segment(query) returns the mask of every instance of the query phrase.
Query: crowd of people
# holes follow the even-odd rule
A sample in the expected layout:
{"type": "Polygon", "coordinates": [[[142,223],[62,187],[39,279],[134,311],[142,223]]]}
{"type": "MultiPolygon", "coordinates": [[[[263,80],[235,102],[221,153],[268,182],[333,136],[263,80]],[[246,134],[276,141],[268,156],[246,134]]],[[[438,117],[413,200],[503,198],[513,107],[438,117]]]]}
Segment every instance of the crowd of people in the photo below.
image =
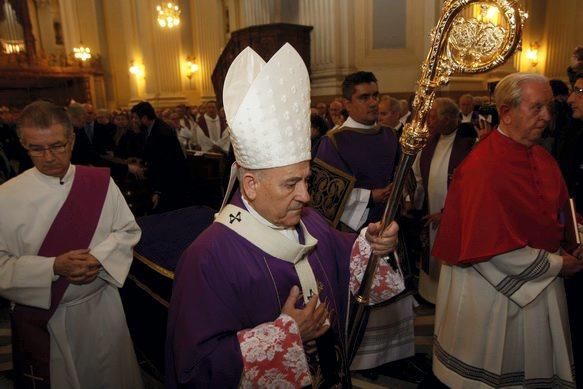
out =
{"type": "MultiPolygon", "coordinates": [[[[121,109],[111,111],[104,109],[95,110],[91,104],[72,103],[64,107],[73,125],[76,138],[72,158],[72,164],[108,167],[115,181],[124,189],[133,212],[138,216],[149,213],[162,212],[194,204],[198,199],[192,193],[192,186],[197,178],[192,176],[184,161],[187,152],[197,152],[207,153],[230,160],[230,145],[224,113],[218,110],[215,101],[209,101],[199,107],[180,105],[172,109],[155,109],[148,103],[138,104],[130,110],[121,109]]],[[[0,184],[32,167],[32,161],[16,135],[16,123],[20,114],[19,110],[2,107],[0,111],[0,184]]]]}
{"type": "Polygon", "coordinates": [[[310,107],[309,78],[303,61],[290,45],[284,45],[267,64],[248,47],[233,62],[226,77],[222,109],[215,102],[156,111],[149,102],[140,102],[128,110],[109,111],[74,102],[64,108],[48,102],[34,102],[19,112],[2,107],[0,116],[0,295],[14,302],[13,339],[17,380],[21,386],[49,384],[61,388],[117,387],[138,389],[142,385],[117,290],[124,283],[140,231],[132,214],[164,212],[194,204],[193,191],[202,191],[187,164],[188,153],[209,153],[224,159],[232,174],[214,223],[193,242],[178,264],[169,314],[166,356],[167,387],[349,387],[351,369],[368,371],[389,364],[405,370],[404,362],[415,354],[414,329],[415,307],[420,303],[435,307],[432,373],[423,372],[424,387],[575,387],[575,370],[581,370],[583,333],[577,297],[581,295],[583,247],[568,240],[567,228],[579,233],[581,217],[570,214],[568,198],[574,198],[575,212],[583,213],[583,48],[576,48],[568,74],[571,85],[536,74],[515,73],[502,78],[490,98],[463,93],[456,99],[437,97],[427,117],[428,141],[413,163],[396,221],[383,231],[379,222],[392,191],[402,151],[398,140],[413,117],[412,101],[379,94],[379,82],[372,72],[361,71],[347,75],[342,84],[342,95],[310,107]],[[336,229],[310,206],[310,161],[321,161],[355,180],[346,200],[336,229]],[[360,332],[360,346],[354,355],[346,349],[348,321],[370,252],[383,258],[374,276],[368,319],[360,332]],[[398,244],[407,246],[396,261],[406,262],[417,282],[405,289],[402,273],[390,263],[398,244]],[[134,206],[129,188],[142,188],[147,200],[141,208],[134,206]],[[281,81],[263,91],[269,78],[281,81]],[[99,352],[99,362],[87,357],[99,352]]]}

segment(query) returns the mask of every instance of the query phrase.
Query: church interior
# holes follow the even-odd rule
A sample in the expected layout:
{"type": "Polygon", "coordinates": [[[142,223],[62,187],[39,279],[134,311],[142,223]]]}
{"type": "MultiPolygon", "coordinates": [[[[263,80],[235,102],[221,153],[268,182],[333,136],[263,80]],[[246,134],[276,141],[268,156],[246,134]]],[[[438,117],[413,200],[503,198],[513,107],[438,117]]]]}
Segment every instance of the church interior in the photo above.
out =
{"type": "MultiPolygon", "coordinates": [[[[345,109],[342,87],[345,76],[356,72],[374,72],[380,100],[395,101],[401,104],[398,119],[412,116],[411,106],[421,76],[421,66],[431,47],[431,35],[447,0],[0,0],[0,185],[33,166],[26,150],[20,146],[15,125],[22,110],[35,100],[46,100],[67,109],[76,131],[107,132],[107,139],[97,137],[86,145],[92,156],[73,154],[72,163],[109,167],[142,231],[142,238],[133,250],[133,264],[120,294],[146,388],[164,388],[164,343],[175,270],[181,254],[211,224],[227,190],[231,164],[236,160],[229,139],[223,106],[223,86],[233,60],[249,45],[267,62],[287,41],[297,50],[309,72],[312,131],[323,121],[322,135],[343,126],[345,109]],[[178,153],[184,157],[184,165],[165,165],[166,185],[176,179],[176,187],[162,190],[162,202],[158,203],[158,188],[147,179],[149,163],[140,133],[145,127],[135,107],[146,101],[154,108],[156,116],[172,128],[180,144],[178,153]],[[180,192],[174,203],[166,202],[164,194],[176,190],[180,192]]],[[[583,0],[516,0],[527,14],[520,47],[504,64],[481,74],[453,74],[436,95],[460,104],[465,95],[472,97],[472,111],[486,116],[494,109],[493,93],[497,83],[511,72],[535,73],[571,86],[568,69],[583,69],[583,0]]],[[[399,255],[408,258],[405,272],[411,284],[409,294],[414,296],[414,350],[408,357],[353,373],[352,385],[358,388],[418,388],[431,369],[435,302],[418,295],[421,240],[417,227],[408,226],[409,218],[402,219],[400,238],[408,247],[400,247],[399,255]]],[[[331,216],[325,216],[332,226],[359,231],[339,221],[350,190],[358,180],[325,164],[314,163],[311,174],[325,181],[331,173],[347,192],[336,194],[331,216]]],[[[5,299],[0,310],[0,387],[13,387],[9,304],[5,299]]],[[[498,8],[478,2],[464,11],[467,17],[485,20],[495,26],[504,23],[498,8]]],[[[550,151],[558,149],[559,137],[551,131],[540,143],[550,151]]],[[[75,146],[82,147],[79,134],[75,146]]]]}
{"type": "MultiPolygon", "coordinates": [[[[396,0],[388,4],[383,1],[304,1],[266,0],[178,1],[180,25],[162,27],[157,20],[156,1],[39,0],[7,1],[2,4],[2,65],[0,105],[18,109],[37,98],[50,97],[58,102],[67,103],[73,100],[106,109],[126,108],[142,100],[150,101],[156,108],[174,107],[179,104],[197,105],[212,99],[221,99],[216,93],[222,85],[212,80],[227,69],[230,56],[248,42],[263,46],[267,57],[278,49],[283,41],[295,40],[310,70],[312,103],[328,102],[340,94],[340,84],[346,74],[363,69],[373,72],[379,80],[379,92],[406,99],[414,91],[421,64],[427,53],[430,32],[437,20],[443,1],[396,0]],[[87,50],[88,57],[75,58],[74,49],[87,50]],[[285,24],[307,27],[303,29],[287,30],[285,24]],[[257,26],[277,25],[266,31],[257,30],[257,26]]],[[[456,97],[464,92],[479,96],[488,95],[487,84],[512,71],[535,71],[551,78],[565,79],[565,69],[569,64],[572,50],[581,42],[581,31],[577,26],[583,11],[583,5],[575,0],[563,0],[559,2],[524,0],[523,5],[529,16],[523,32],[522,49],[502,67],[482,75],[454,77],[442,94],[456,97]]]]}

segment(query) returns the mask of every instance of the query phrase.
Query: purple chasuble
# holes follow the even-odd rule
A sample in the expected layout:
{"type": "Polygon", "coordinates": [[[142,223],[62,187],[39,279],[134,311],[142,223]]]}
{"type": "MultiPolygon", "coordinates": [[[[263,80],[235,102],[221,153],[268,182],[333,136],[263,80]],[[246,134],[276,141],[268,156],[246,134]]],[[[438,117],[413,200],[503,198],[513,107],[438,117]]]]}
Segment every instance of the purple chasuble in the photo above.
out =
{"type": "MultiPolygon", "coordinates": [[[[76,166],[74,180],[70,191],[64,203],[52,223],[38,252],[38,256],[55,257],[69,251],[79,249],[87,249],[92,239],[100,217],[109,185],[109,169],[80,166],[76,166]]],[[[16,304],[12,317],[12,338],[15,369],[17,373],[17,388],[50,388],[50,336],[47,326],[48,322],[58,306],[69,284],[66,278],[60,277],[51,285],[51,305],[48,310],[39,308],[16,304]]]]}
{"type": "MultiPolygon", "coordinates": [[[[201,234],[185,252],[180,260],[176,270],[167,331],[166,356],[166,383],[168,388],[184,388],[207,387],[236,388],[240,381],[243,367],[241,351],[237,337],[238,331],[255,327],[263,323],[274,321],[281,313],[281,309],[294,285],[301,285],[293,264],[271,256],[224,225],[215,222],[201,234]]],[[[349,280],[350,252],[356,236],[331,229],[325,220],[311,208],[304,208],[301,218],[310,234],[318,240],[316,247],[308,257],[320,290],[321,302],[327,302],[331,313],[331,333],[340,350],[344,349],[349,280]]],[[[234,205],[244,208],[238,191],[233,198],[234,205]]],[[[303,299],[299,300],[298,307],[303,306],[303,299]]]]}
{"type": "MultiPolygon", "coordinates": [[[[329,133],[320,140],[316,157],[331,165],[336,167],[356,178],[355,188],[373,189],[386,187],[393,179],[395,169],[400,157],[400,148],[396,137],[390,128],[376,126],[368,130],[344,127],[329,133]]],[[[384,209],[384,204],[375,204],[369,213],[367,222],[380,220],[384,209]]]]}

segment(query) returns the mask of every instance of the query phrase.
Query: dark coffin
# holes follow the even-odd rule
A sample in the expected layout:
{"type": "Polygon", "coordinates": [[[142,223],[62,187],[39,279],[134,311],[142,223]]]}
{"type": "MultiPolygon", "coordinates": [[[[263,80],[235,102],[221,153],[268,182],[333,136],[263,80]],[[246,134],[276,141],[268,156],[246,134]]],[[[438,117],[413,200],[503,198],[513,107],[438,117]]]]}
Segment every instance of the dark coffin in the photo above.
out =
{"type": "Polygon", "coordinates": [[[137,220],[142,230],[142,238],[134,249],[134,258],[127,281],[122,289],[121,293],[128,324],[140,362],[153,374],[161,378],[164,373],[164,348],[168,308],[171,296],[175,268],[182,253],[199,234],[212,223],[215,210],[205,207],[194,206],[161,214],[142,217],[137,220]]]}
{"type": "Polygon", "coordinates": [[[219,208],[224,195],[223,186],[225,179],[225,169],[226,160],[224,155],[220,153],[211,152],[189,151],[186,152],[187,162],[191,177],[196,178],[193,182],[192,189],[194,204],[205,205],[214,208],[219,208]]]}

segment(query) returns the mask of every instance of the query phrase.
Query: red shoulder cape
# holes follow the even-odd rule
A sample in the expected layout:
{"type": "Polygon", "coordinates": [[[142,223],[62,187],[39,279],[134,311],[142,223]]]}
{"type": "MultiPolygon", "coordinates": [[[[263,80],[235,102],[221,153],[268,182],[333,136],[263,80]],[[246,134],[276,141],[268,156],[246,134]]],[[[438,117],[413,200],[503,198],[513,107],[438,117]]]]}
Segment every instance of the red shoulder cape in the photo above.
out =
{"type": "Polygon", "coordinates": [[[452,264],[464,264],[485,261],[494,256],[526,246],[542,249],[553,252],[559,249],[563,235],[563,226],[559,221],[559,213],[568,198],[566,186],[556,162],[543,148],[537,145],[528,148],[495,131],[491,134],[482,140],[457,169],[448,193],[439,229],[432,254],[444,262],[452,264]]]}

